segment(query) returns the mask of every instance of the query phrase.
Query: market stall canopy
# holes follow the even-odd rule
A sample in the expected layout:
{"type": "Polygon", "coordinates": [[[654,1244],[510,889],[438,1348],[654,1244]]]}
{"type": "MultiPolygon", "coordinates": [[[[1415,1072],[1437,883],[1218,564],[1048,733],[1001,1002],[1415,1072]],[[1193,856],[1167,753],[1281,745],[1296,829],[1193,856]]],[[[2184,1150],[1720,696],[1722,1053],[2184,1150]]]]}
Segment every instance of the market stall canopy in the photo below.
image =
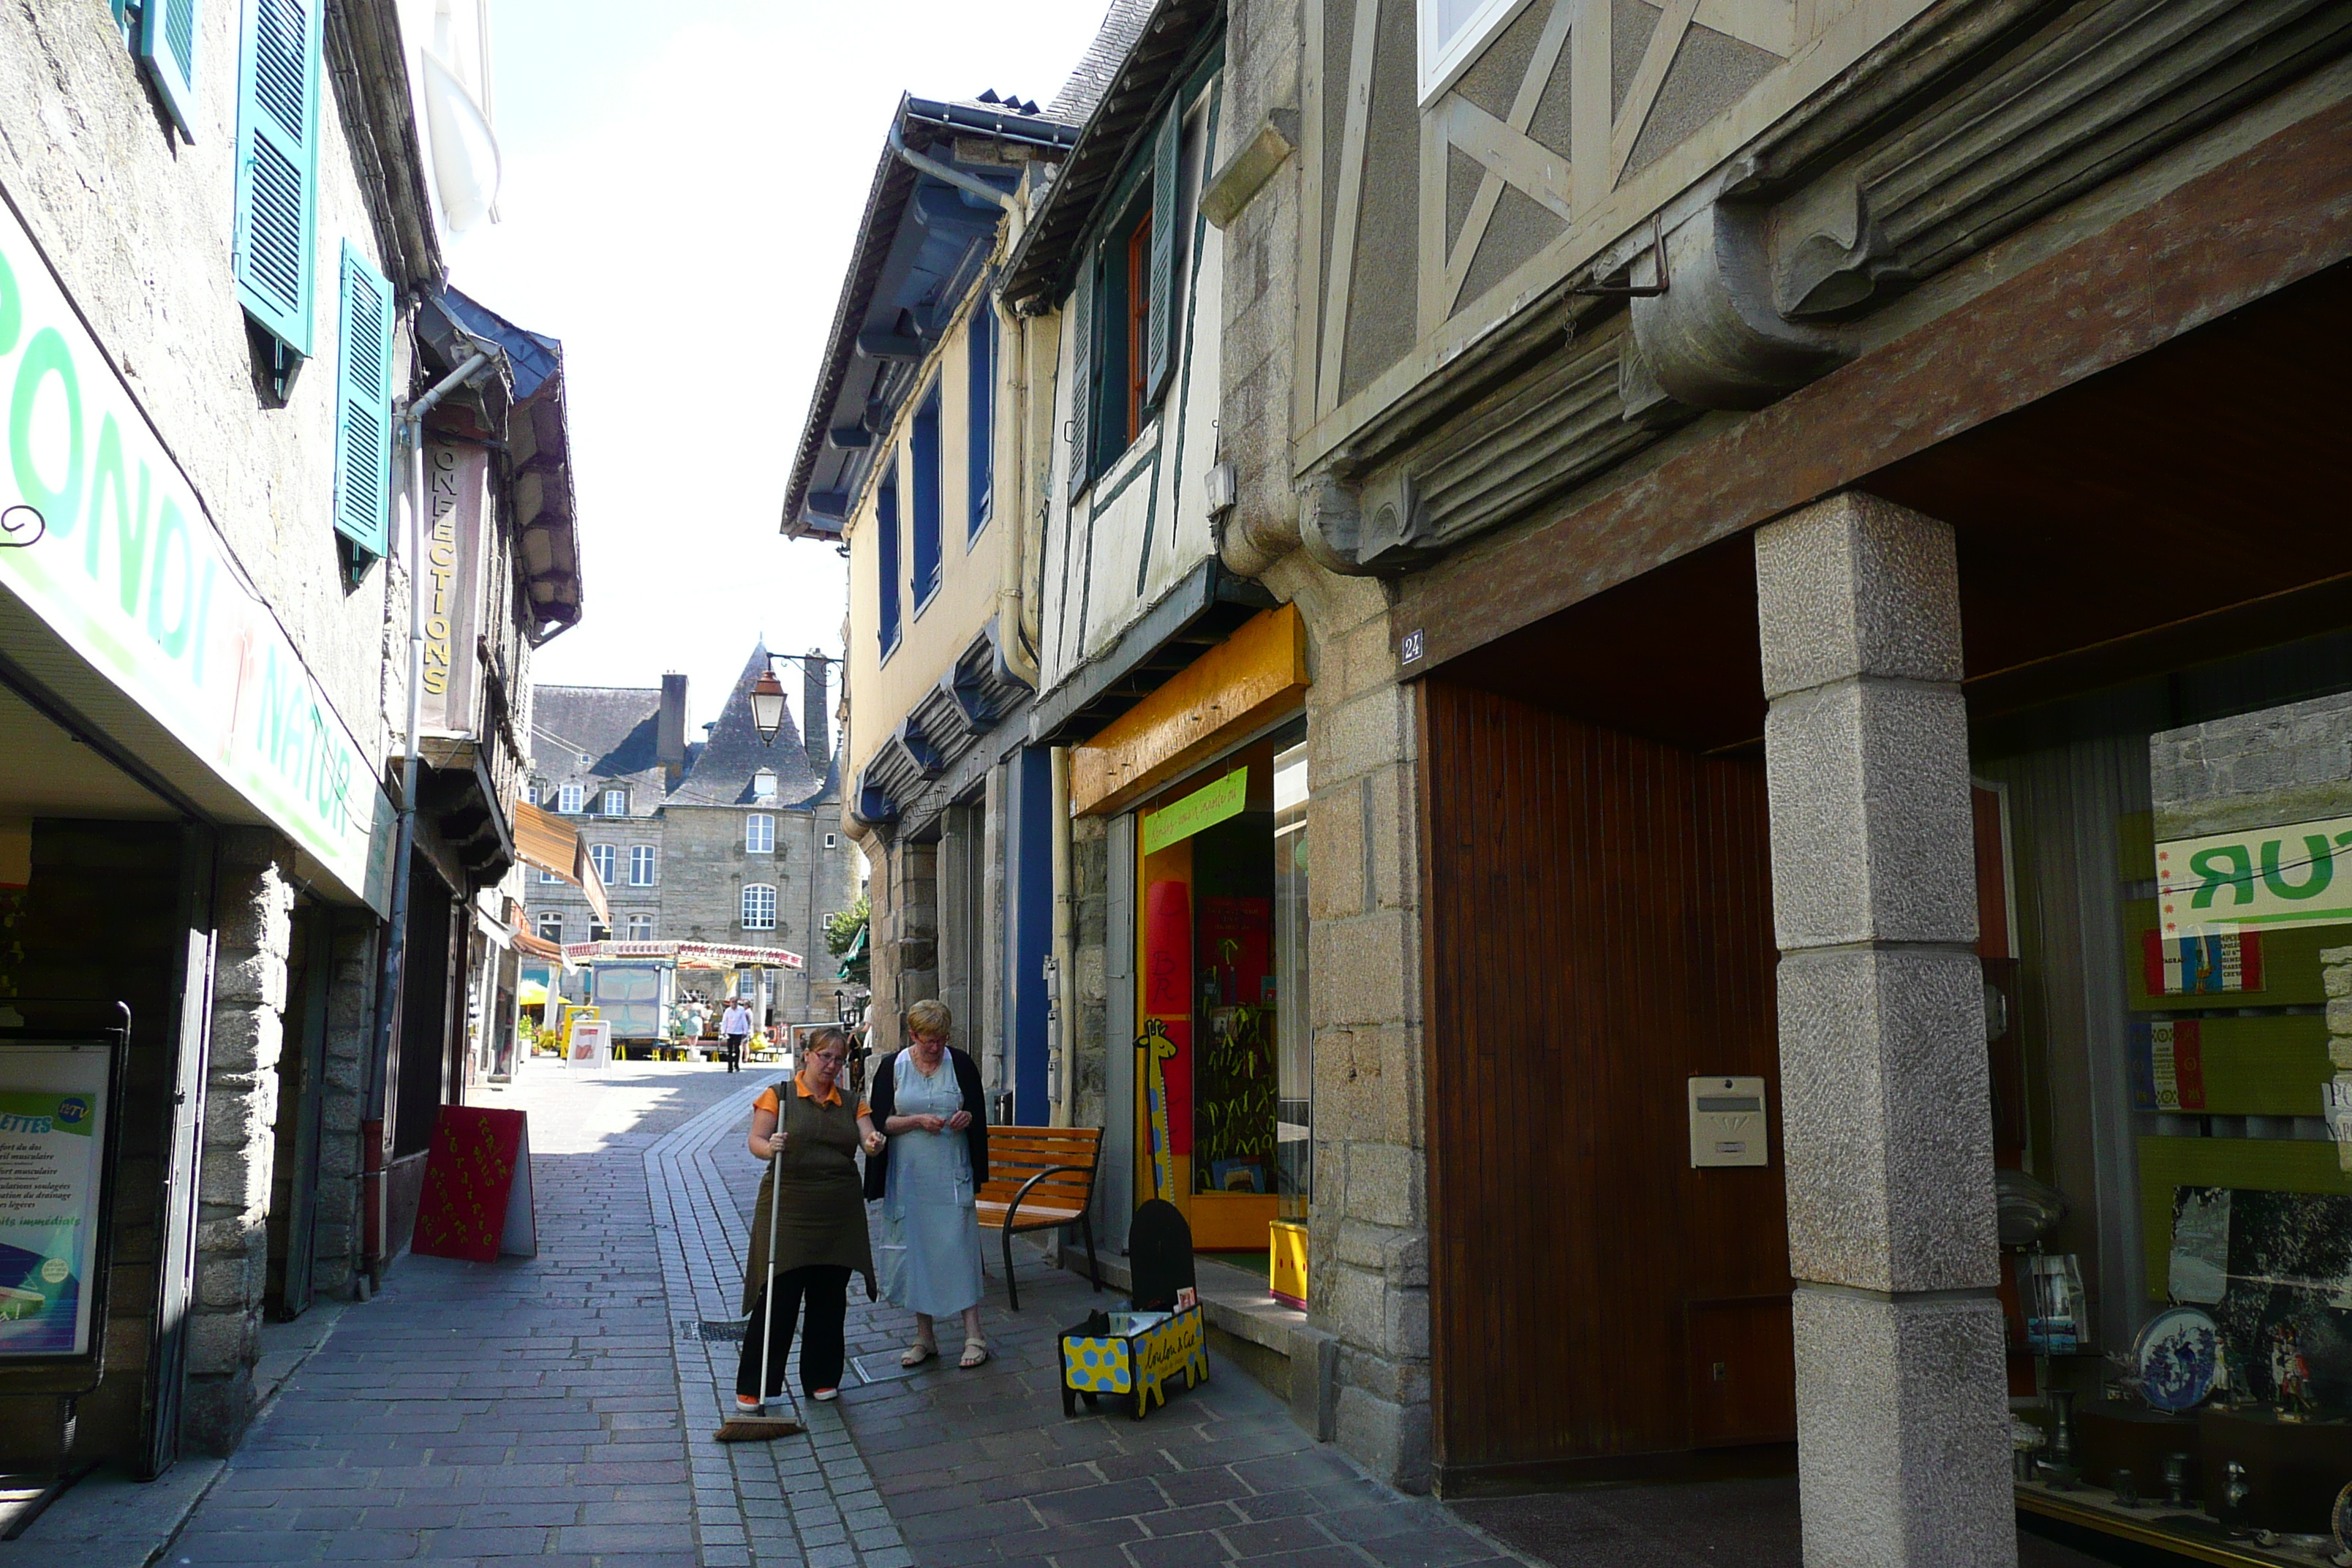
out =
{"type": "Polygon", "coordinates": [[[575,829],[562,818],[520,799],[513,804],[516,848],[520,859],[581,888],[599,922],[610,926],[612,917],[604,884],[575,829]]]}
{"type": "Polygon", "coordinates": [[[562,951],[566,964],[621,961],[669,961],[678,967],[726,969],[752,968],[803,969],[803,956],[786,949],[686,942],[642,942],[604,941],[566,945],[562,951]]]}
{"type": "Polygon", "coordinates": [[[543,1005],[548,999],[548,991],[543,984],[535,980],[524,980],[518,988],[517,999],[520,1005],[529,1007],[543,1005]]]}

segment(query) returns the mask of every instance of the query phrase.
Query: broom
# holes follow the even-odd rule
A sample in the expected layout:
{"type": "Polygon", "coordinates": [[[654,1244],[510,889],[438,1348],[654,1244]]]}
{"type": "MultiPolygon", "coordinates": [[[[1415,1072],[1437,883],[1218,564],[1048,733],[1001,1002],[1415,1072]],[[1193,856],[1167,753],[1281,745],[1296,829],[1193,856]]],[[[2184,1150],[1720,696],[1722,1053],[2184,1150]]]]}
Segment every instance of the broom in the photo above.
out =
{"type": "MultiPolygon", "coordinates": [[[[772,1152],[770,1178],[771,1222],[765,1262],[768,1277],[762,1283],[763,1303],[762,1338],[759,1393],[764,1408],[772,1348],[772,1321],[775,1300],[773,1260],[776,1255],[778,1221],[782,1201],[780,1172],[782,1134],[781,1114],[772,1152]]],[[[715,1434],[715,1440],[724,1443],[768,1441],[805,1431],[802,1422],[790,1418],[737,1415],[725,1419],[715,1434]]]]}

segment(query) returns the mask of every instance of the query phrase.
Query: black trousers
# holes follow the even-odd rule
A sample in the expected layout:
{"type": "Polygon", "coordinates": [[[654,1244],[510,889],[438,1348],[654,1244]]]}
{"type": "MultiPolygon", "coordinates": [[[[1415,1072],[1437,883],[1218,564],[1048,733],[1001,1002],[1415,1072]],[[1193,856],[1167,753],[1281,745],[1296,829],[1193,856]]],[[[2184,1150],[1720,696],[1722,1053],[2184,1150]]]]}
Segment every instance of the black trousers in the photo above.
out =
{"type": "Polygon", "coordinates": [[[732,1073],[740,1070],[746,1037],[738,1035],[728,1035],[723,1037],[728,1070],[732,1073]]]}
{"type": "Polygon", "coordinates": [[[846,1266],[811,1265],[777,1273],[772,1281],[777,1296],[768,1358],[769,1387],[761,1390],[761,1331],[767,1321],[765,1295],[755,1300],[744,1338],[736,1386],[738,1394],[766,1399],[781,1394],[795,1325],[805,1301],[806,1327],[802,1351],[801,1379],[803,1394],[840,1386],[845,1364],[845,1327],[850,1270],[846,1266]]]}

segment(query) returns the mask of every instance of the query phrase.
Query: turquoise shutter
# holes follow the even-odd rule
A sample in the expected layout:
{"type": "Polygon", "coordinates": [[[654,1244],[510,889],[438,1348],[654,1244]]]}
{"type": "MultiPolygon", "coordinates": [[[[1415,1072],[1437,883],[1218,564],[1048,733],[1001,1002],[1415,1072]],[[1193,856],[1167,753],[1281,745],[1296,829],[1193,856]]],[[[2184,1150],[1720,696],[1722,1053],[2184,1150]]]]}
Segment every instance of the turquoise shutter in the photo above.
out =
{"type": "Polygon", "coordinates": [[[1181,103],[1171,106],[1158,132],[1154,153],[1153,190],[1150,235],[1145,401],[1157,402],[1165,388],[1171,367],[1176,293],[1175,270],[1180,218],[1179,193],[1181,103]]]}
{"type": "Polygon", "coordinates": [[[236,204],[233,268],[240,301],[256,321],[299,355],[311,353],[316,165],[320,70],[320,0],[246,0],[239,54],[236,204]]]}
{"type": "Polygon", "coordinates": [[[194,68],[195,48],[201,23],[201,0],[146,0],[140,24],[138,53],[180,132],[193,143],[196,139],[194,111],[196,98],[194,68]]]}
{"type": "Polygon", "coordinates": [[[1090,415],[1093,404],[1091,321],[1095,268],[1090,255],[1081,267],[1078,280],[1069,306],[1069,329],[1073,335],[1071,418],[1072,442],[1068,475],[1068,492],[1074,499],[1090,479],[1091,460],[1090,415]]]}
{"type": "Polygon", "coordinates": [[[334,527],[359,549],[378,559],[387,555],[392,495],[394,301],[391,287],[347,241],[341,257],[336,400],[334,527]]]}

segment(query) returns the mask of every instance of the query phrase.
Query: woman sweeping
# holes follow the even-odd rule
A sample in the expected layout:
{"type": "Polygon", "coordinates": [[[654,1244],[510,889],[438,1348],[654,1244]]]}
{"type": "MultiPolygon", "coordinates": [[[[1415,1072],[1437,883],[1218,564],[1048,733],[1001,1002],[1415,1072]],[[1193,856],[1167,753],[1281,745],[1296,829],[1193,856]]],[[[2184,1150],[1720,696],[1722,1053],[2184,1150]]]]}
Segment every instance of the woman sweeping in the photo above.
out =
{"type": "Polygon", "coordinates": [[[887,1300],[916,1314],[915,1342],[900,1356],[902,1366],[919,1366],[938,1355],[936,1320],[961,1316],[965,1336],[960,1367],[977,1368],[990,1357],[978,1314],[982,1275],[974,1204],[974,1175],[989,1170],[984,1100],[978,1066],[968,1054],[949,1045],[953,1017],[942,1002],[925,999],[905,1015],[911,1045],[877,1064],[869,1085],[870,1121],[890,1139],[886,1152],[868,1156],[865,1195],[883,1200],[883,1281],[887,1300]]]}
{"type": "Polygon", "coordinates": [[[743,1308],[751,1317],[736,1381],[738,1409],[754,1413],[780,1394],[796,1319],[807,1311],[801,1365],[802,1392],[820,1403],[836,1398],[845,1365],[845,1326],[848,1282],[853,1272],[863,1277],[870,1300],[877,1295],[856,1156],[862,1137],[870,1154],[881,1150],[883,1139],[860,1128],[866,1108],[847,1106],[836,1083],[848,1052],[847,1036],[837,1027],[812,1032],[794,1078],[764,1091],[755,1102],[748,1150],[770,1164],[758,1195],[743,1308]],[[764,1328],[768,1386],[761,1387],[764,1328]],[[775,1257],[768,1256],[772,1213],[776,1236],[775,1257]],[[776,1296],[772,1315],[765,1298],[771,1289],[776,1296]]]}

